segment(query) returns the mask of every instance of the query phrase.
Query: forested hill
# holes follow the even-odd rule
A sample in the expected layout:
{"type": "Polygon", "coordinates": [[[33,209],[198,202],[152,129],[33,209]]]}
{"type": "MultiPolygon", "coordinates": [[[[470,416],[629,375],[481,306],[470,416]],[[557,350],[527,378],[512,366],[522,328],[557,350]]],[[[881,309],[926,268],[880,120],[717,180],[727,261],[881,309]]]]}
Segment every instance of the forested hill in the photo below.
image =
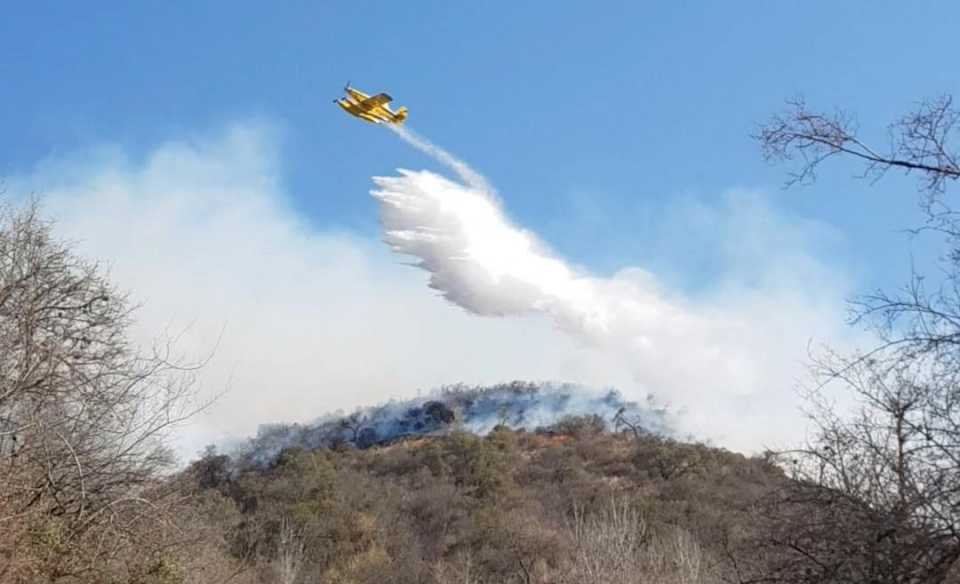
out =
{"type": "Polygon", "coordinates": [[[728,556],[749,541],[757,526],[751,505],[787,482],[782,472],[767,461],[701,445],[680,443],[642,431],[612,431],[599,415],[569,416],[534,432],[500,425],[484,436],[457,429],[438,435],[406,438],[362,449],[344,441],[331,448],[307,449],[300,446],[285,447],[266,467],[250,457],[233,458],[211,451],[182,475],[183,489],[196,491],[208,520],[222,537],[220,567],[208,566],[219,577],[242,565],[247,582],[405,582],[413,583],[518,582],[640,582],[696,582],[713,582],[732,572],[728,556]]]}
{"type": "Polygon", "coordinates": [[[456,389],[431,396],[412,412],[443,419],[428,429],[368,443],[341,437],[363,435],[363,426],[377,420],[360,414],[325,422],[338,439],[315,448],[292,443],[275,451],[276,442],[268,442],[270,457],[256,455],[257,440],[234,456],[210,450],[177,478],[177,492],[191,496],[192,510],[209,534],[201,546],[204,564],[191,563],[191,573],[213,581],[266,582],[493,584],[656,583],[767,582],[898,582],[903,573],[916,575],[915,582],[954,582],[952,547],[931,539],[933,531],[921,524],[901,520],[868,499],[785,472],[799,462],[772,453],[751,457],[702,444],[679,441],[642,426],[636,410],[632,417],[619,407],[611,419],[596,413],[561,416],[553,424],[510,428],[507,415],[485,435],[471,431],[455,417],[471,404],[513,395],[532,400],[544,389],[522,383],[490,388],[456,389]]]}

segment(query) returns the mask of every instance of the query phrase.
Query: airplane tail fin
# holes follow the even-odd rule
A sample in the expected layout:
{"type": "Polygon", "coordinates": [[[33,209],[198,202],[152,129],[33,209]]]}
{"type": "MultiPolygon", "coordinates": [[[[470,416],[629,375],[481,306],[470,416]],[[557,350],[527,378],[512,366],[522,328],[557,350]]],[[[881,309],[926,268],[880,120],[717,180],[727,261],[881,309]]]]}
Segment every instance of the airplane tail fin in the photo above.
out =
{"type": "Polygon", "coordinates": [[[402,106],[397,109],[395,115],[396,123],[400,124],[406,120],[408,113],[407,107],[402,106]]]}

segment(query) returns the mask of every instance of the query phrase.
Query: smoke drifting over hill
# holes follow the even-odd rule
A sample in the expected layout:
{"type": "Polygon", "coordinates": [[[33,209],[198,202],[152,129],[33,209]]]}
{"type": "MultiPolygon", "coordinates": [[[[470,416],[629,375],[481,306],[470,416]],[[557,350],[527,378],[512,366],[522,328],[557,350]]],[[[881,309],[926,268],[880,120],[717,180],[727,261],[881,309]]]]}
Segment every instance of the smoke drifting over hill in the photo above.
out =
{"type": "Polygon", "coordinates": [[[622,416],[631,424],[659,434],[667,433],[663,411],[650,404],[643,406],[627,400],[617,391],[598,392],[570,384],[541,384],[526,382],[513,382],[488,387],[448,386],[414,399],[392,401],[378,406],[359,409],[350,414],[335,414],[326,416],[310,424],[274,424],[261,426],[256,437],[238,449],[241,455],[257,465],[270,464],[284,448],[297,447],[308,449],[339,446],[363,448],[391,442],[402,438],[424,436],[459,428],[484,435],[498,425],[529,430],[546,429],[572,416],[597,416],[611,429],[622,416]]]}
{"type": "MultiPolygon", "coordinates": [[[[307,423],[325,412],[408,398],[418,390],[461,381],[486,387],[510,379],[563,380],[594,388],[617,387],[627,399],[643,403],[646,393],[669,405],[671,428],[733,448],[753,451],[771,443],[782,444],[803,432],[792,387],[802,377],[810,339],[843,339],[844,298],[850,284],[837,266],[820,260],[823,241],[831,241],[830,226],[781,212],[766,194],[749,191],[730,191],[671,201],[664,209],[657,248],[672,247],[678,271],[695,269],[703,256],[683,258],[706,247],[717,282],[707,290],[681,291],[634,267],[603,278],[573,267],[506,216],[486,182],[459,162],[448,179],[427,171],[397,174],[375,188],[390,244],[430,272],[411,271],[376,238],[312,222],[291,201],[317,193],[293,193],[285,184],[281,142],[269,127],[240,122],[213,132],[160,143],[138,157],[119,147],[49,161],[32,174],[11,178],[12,192],[41,192],[62,236],[77,243],[82,255],[107,261],[114,279],[142,307],[136,314],[135,339],[148,348],[164,330],[179,337],[182,354],[201,357],[216,346],[216,357],[196,376],[209,394],[227,393],[179,434],[181,457],[191,457],[206,444],[251,436],[266,421],[307,423]],[[423,286],[426,278],[465,311],[453,309],[423,286]],[[478,318],[474,314],[501,315],[509,318],[478,318]]],[[[564,211],[562,197],[544,197],[544,213],[567,213],[562,228],[576,230],[579,213],[564,211]]],[[[420,140],[419,145],[442,157],[435,147],[420,140]]],[[[571,241],[590,241],[573,231],[571,241]]]]}
{"type": "MultiPolygon", "coordinates": [[[[429,286],[439,291],[444,298],[474,314],[484,316],[543,315],[587,346],[618,357],[631,372],[634,389],[658,395],[695,417],[687,422],[687,430],[718,425],[710,411],[731,410],[731,403],[745,396],[759,396],[770,382],[790,386],[798,380],[770,375],[770,366],[783,358],[800,361],[797,352],[788,357],[780,351],[787,344],[808,343],[809,333],[792,338],[783,334],[797,327],[795,305],[807,308],[807,293],[797,274],[771,272],[765,289],[741,289],[741,296],[724,298],[727,303],[690,300],[680,293],[664,290],[653,275],[639,268],[624,270],[611,277],[597,277],[574,267],[551,252],[534,234],[510,222],[488,182],[465,163],[409,130],[393,129],[402,139],[453,170],[460,182],[426,171],[399,170],[397,176],[376,177],[372,196],[379,202],[384,241],[396,252],[416,258],[416,265],[430,273],[429,286]]],[[[730,428],[738,422],[734,417],[720,423],[730,428]]],[[[762,407],[763,399],[758,397],[749,405],[762,407]]],[[[815,262],[803,268],[817,271],[815,262]]],[[[782,374],[782,363],[772,367],[782,374]]],[[[718,290],[729,283],[718,282],[718,290]]]]}

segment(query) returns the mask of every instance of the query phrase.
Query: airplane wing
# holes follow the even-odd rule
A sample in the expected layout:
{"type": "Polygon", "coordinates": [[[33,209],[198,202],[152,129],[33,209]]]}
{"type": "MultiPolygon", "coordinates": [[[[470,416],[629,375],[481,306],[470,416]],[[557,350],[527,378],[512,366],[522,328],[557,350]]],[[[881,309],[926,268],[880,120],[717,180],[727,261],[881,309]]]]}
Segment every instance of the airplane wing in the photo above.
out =
{"type": "Polygon", "coordinates": [[[353,87],[348,86],[344,88],[350,97],[359,102],[361,102],[371,97],[369,95],[362,92],[353,88],[353,87]]]}
{"type": "Polygon", "coordinates": [[[393,100],[387,93],[381,93],[363,100],[360,105],[369,110],[380,108],[393,100]]]}

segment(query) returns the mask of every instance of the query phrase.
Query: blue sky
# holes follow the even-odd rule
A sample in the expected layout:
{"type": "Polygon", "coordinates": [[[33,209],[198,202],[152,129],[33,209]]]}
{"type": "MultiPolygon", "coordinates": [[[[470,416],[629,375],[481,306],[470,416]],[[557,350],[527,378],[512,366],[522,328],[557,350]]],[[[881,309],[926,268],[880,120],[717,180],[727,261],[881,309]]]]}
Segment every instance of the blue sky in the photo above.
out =
{"type": "Polygon", "coordinates": [[[8,7],[0,24],[0,79],[4,80],[0,125],[0,175],[18,177],[109,144],[136,163],[170,140],[208,140],[236,122],[268,125],[277,144],[275,178],[284,185],[278,191],[300,220],[319,232],[338,232],[365,241],[379,238],[377,205],[368,195],[372,175],[390,174],[397,168],[438,168],[436,164],[389,133],[347,117],[330,103],[347,80],[368,91],[388,91],[411,111],[409,125],[470,163],[496,186],[509,217],[547,242],[561,256],[602,276],[629,265],[647,268],[668,284],[694,296],[710,289],[723,273],[724,238],[739,224],[710,219],[722,210],[731,190],[762,194],[764,211],[745,224],[790,238],[799,224],[805,250],[851,282],[854,293],[903,282],[912,252],[926,258],[931,251],[898,232],[921,221],[912,177],[891,176],[874,186],[853,178],[859,167],[830,164],[814,186],[781,191],[787,169],[766,164],[750,134],[789,97],[803,95],[813,107],[844,107],[857,114],[865,135],[884,143],[886,125],[924,96],[960,92],[954,61],[960,5],[946,2],[658,2],[282,2],[233,2],[25,2],[8,7]]]}
{"type": "Polygon", "coordinates": [[[100,142],[121,144],[136,153],[177,135],[207,131],[235,118],[265,117],[283,127],[284,177],[299,209],[315,224],[376,232],[372,202],[365,196],[371,175],[402,166],[424,166],[423,158],[377,128],[359,126],[329,104],[346,80],[375,91],[385,89],[411,108],[411,126],[471,162],[497,185],[511,214],[567,256],[603,272],[628,263],[657,263],[668,251],[648,247],[660,213],[680,195],[709,198],[730,187],[766,188],[783,210],[833,223],[848,239],[839,254],[876,272],[887,265],[879,261],[904,245],[891,231],[906,227],[915,210],[910,181],[891,181],[872,188],[849,179],[856,170],[839,164],[824,173],[821,185],[781,193],[784,168],[766,166],[748,135],[789,96],[803,94],[814,105],[847,107],[858,114],[865,130],[883,139],[884,125],[925,95],[957,91],[960,82],[950,66],[960,8],[952,3],[779,2],[732,5],[725,2],[494,3],[422,2],[412,3],[288,2],[275,4],[228,2],[71,3],[35,2],[10,6],[0,26],[0,74],[6,81],[0,119],[0,173],[16,173],[49,156],[67,154],[100,142]],[[584,206],[603,220],[573,225],[584,206]]]}

